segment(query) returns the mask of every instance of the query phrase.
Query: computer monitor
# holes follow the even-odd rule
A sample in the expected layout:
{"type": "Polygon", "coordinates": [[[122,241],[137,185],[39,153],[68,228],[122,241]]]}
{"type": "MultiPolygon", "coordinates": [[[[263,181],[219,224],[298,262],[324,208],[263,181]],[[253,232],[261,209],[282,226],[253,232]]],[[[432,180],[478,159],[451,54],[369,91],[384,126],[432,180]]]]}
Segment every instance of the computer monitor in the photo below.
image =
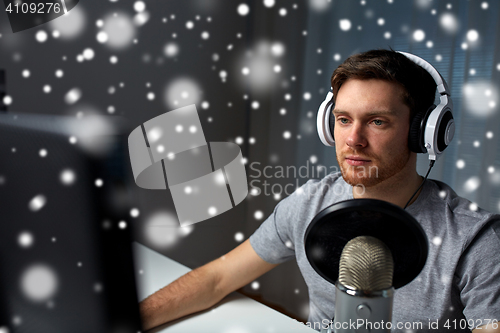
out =
{"type": "Polygon", "coordinates": [[[84,115],[80,117],[0,113],[0,327],[9,332],[106,332],[135,333],[141,330],[135,282],[131,238],[132,226],[129,213],[127,184],[132,181],[127,150],[127,126],[110,118],[84,115]]]}

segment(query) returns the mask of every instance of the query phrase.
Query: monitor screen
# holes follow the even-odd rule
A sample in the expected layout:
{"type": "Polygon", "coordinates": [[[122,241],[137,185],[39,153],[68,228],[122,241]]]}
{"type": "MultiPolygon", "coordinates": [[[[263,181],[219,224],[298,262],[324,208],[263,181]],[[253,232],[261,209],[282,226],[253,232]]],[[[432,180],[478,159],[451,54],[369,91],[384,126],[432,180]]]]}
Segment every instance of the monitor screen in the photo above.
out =
{"type": "Polygon", "coordinates": [[[131,243],[132,225],[127,217],[130,210],[127,185],[131,179],[126,140],[126,126],[115,118],[92,116],[78,117],[1,113],[0,120],[0,325],[9,332],[138,332],[140,328],[131,243]]]}

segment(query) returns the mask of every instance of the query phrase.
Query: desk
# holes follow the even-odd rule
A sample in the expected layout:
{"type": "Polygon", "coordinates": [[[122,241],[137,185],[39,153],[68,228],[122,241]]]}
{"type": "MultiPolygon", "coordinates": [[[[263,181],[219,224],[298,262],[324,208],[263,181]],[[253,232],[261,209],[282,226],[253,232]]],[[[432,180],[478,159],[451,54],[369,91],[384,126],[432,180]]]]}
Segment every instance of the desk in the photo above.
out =
{"type": "MultiPolygon", "coordinates": [[[[208,310],[181,318],[148,331],[152,333],[162,332],[171,333],[201,332],[206,333],[253,333],[296,332],[311,333],[315,331],[301,323],[239,293],[233,292],[227,296],[220,302],[208,310]]],[[[163,287],[189,271],[190,269],[134,241],[133,248],[135,259],[137,288],[139,301],[163,287]]]]}

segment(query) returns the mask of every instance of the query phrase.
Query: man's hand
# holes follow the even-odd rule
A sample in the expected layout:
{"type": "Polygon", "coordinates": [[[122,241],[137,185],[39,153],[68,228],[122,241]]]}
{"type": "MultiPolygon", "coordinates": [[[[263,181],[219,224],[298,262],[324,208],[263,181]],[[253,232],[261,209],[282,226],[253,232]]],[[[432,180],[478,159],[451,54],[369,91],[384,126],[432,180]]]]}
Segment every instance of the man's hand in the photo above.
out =
{"type": "Polygon", "coordinates": [[[227,254],[209,263],[190,272],[148,297],[140,303],[140,313],[144,331],[151,328],[192,313],[207,309],[215,304],[232,291],[239,289],[278,265],[270,264],[259,257],[250,244],[249,240],[246,241],[227,254]]]}
{"type": "Polygon", "coordinates": [[[498,321],[497,324],[497,328],[493,328],[492,325],[493,324],[484,325],[477,328],[472,331],[474,333],[500,333],[500,324],[498,321]]]}

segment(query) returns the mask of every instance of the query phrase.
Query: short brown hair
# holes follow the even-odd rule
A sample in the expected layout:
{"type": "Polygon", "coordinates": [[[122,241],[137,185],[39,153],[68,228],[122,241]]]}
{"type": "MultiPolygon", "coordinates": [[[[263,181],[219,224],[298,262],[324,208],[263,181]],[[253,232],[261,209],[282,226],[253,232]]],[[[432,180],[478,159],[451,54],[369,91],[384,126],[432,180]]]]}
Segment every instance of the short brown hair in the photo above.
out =
{"type": "Polygon", "coordinates": [[[369,79],[378,79],[396,83],[402,86],[404,90],[403,97],[403,101],[410,109],[410,120],[418,112],[425,112],[434,102],[435,98],[436,84],[433,78],[426,70],[403,55],[393,50],[371,50],[366,52],[353,55],[347,58],[333,73],[331,80],[334,98],[343,83],[350,79],[368,80],[369,79]]]}

